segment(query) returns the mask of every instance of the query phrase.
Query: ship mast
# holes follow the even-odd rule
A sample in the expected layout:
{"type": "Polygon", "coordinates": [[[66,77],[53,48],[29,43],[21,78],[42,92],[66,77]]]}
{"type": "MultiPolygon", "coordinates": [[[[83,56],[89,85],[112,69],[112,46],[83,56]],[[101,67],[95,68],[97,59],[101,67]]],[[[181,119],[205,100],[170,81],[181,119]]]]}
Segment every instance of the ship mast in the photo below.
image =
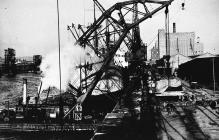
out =
{"type": "Polygon", "coordinates": [[[60,113],[59,118],[60,116],[60,120],[61,122],[64,114],[62,113],[64,113],[63,110],[63,103],[61,93],[61,88],[62,90],[61,83],[61,79],[62,81],[61,76],[61,52],[60,48],[61,50],[61,46],[60,43],[61,45],[60,40],[60,26],[59,11],[59,0],[57,0],[57,21],[58,25],[57,23],[58,27],[57,25],[58,29],[58,44],[59,58],[59,81],[60,85],[59,83],[60,93],[60,98],[59,107],[60,113]]]}

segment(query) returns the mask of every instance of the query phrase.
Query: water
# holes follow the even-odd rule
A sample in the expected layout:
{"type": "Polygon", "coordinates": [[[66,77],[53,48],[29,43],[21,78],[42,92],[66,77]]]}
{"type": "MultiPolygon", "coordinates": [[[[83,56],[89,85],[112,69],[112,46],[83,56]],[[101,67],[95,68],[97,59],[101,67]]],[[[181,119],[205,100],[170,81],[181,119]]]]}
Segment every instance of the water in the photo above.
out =
{"type": "Polygon", "coordinates": [[[10,102],[10,107],[13,107],[17,102],[19,97],[22,97],[23,87],[23,78],[26,78],[27,80],[27,92],[28,96],[36,96],[38,89],[38,88],[40,84],[40,76],[39,74],[27,73],[25,74],[19,74],[13,77],[3,76],[0,79],[0,107],[1,109],[4,108],[5,104],[5,101],[9,100],[10,102]]]}
{"type": "MultiPolygon", "coordinates": [[[[18,102],[18,97],[22,97],[23,87],[23,78],[27,78],[27,92],[28,96],[36,96],[37,92],[38,92],[38,88],[40,84],[40,78],[41,78],[39,74],[25,73],[27,74],[19,74],[14,77],[1,76],[0,81],[0,109],[3,109],[8,106],[5,102],[9,100],[10,102],[10,107],[14,107],[18,102]]],[[[19,133],[21,132],[13,133],[4,133],[0,131],[0,140],[6,139],[7,140],[40,140],[38,139],[45,140],[70,140],[75,139],[73,140],[83,139],[87,140],[91,138],[93,133],[94,132],[86,132],[64,133],[47,133],[43,132],[37,133],[19,133]]]]}

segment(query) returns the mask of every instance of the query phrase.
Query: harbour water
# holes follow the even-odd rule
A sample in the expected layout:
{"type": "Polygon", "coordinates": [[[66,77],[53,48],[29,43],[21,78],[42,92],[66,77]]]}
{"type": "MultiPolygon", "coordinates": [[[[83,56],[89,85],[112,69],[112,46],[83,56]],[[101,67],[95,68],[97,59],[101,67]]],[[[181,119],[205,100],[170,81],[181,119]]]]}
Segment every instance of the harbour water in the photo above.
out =
{"type": "MultiPolygon", "coordinates": [[[[19,97],[22,97],[23,85],[23,78],[27,78],[27,94],[30,96],[34,96],[37,94],[39,85],[40,85],[40,78],[41,78],[39,74],[27,73],[25,74],[19,74],[13,77],[3,76],[0,79],[0,109],[3,109],[7,107],[6,101],[10,101],[10,108],[14,107],[17,103],[19,97]]],[[[86,132],[82,131],[84,132],[66,133],[36,133],[30,132],[32,133],[18,133],[20,132],[14,133],[6,133],[0,132],[0,140],[4,139],[11,140],[40,140],[38,139],[45,140],[56,140],[83,139],[88,140],[92,136],[93,132],[86,132]]]]}
{"type": "Polygon", "coordinates": [[[34,96],[37,94],[39,85],[40,85],[40,75],[38,74],[28,73],[24,73],[26,74],[17,74],[17,75],[12,77],[8,76],[2,76],[0,79],[0,107],[2,110],[5,106],[5,102],[8,101],[10,102],[10,107],[13,107],[17,102],[19,97],[22,97],[23,87],[23,78],[27,79],[27,92],[28,96],[34,96]]]}

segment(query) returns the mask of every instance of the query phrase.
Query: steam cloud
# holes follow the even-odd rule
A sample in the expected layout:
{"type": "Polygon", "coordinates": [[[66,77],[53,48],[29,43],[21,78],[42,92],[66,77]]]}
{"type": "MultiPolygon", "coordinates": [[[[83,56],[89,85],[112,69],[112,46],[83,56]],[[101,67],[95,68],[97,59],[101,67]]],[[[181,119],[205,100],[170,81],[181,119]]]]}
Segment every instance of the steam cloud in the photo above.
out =
{"type": "MultiPolygon", "coordinates": [[[[66,47],[61,48],[61,84],[62,90],[64,90],[65,91],[67,87],[69,82],[70,82],[72,77],[76,74],[79,75],[78,70],[76,70],[76,66],[80,64],[80,60],[82,63],[86,57],[86,51],[82,48],[79,46],[72,46],[72,44],[68,44],[64,46],[66,47]]],[[[48,54],[42,61],[42,63],[40,67],[43,73],[42,84],[42,91],[49,88],[50,87],[56,87],[58,90],[60,86],[59,69],[59,55],[58,50],[54,50],[53,52],[48,54]]]]}

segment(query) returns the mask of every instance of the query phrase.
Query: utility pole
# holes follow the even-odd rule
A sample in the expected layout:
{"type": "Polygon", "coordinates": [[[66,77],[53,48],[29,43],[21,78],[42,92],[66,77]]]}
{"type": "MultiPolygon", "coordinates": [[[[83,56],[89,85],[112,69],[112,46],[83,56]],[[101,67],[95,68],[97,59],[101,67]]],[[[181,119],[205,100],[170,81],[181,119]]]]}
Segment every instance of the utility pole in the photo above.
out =
{"type": "Polygon", "coordinates": [[[215,85],[216,87],[215,82],[215,71],[214,60],[214,56],[213,59],[213,78],[214,90],[214,94],[215,92],[215,85]]]}
{"type": "MultiPolygon", "coordinates": [[[[212,59],[212,69],[213,83],[213,90],[215,94],[216,83],[215,82],[215,64],[214,63],[215,55],[212,59]]],[[[213,49],[214,51],[216,50],[214,49],[213,49]]]]}
{"type": "Polygon", "coordinates": [[[168,5],[165,10],[165,25],[166,39],[166,55],[170,55],[170,48],[169,35],[169,14],[168,5]]]}
{"type": "Polygon", "coordinates": [[[86,80],[87,74],[88,65],[86,61],[85,59],[85,62],[84,72],[85,84],[85,88],[87,92],[87,78],[86,80]]]}
{"type": "MultiPolygon", "coordinates": [[[[94,42],[95,52],[98,56],[98,39],[97,30],[95,30],[94,35],[95,37],[94,42]]],[[[96,6],[95,1],[93,1],[93,7],[94,5],[93,9],[94,7],[93,11],[94,21],[95,24],[96,21],[96,8],[95,4],[96,6]]]]}
{"type": "Polygon", "coordinates": [[[169,63],[170,57],[170,45],[169,30],[169,13],[168,6],[166,6],[165,13],[165,25],[166,39],[166,58],[165,56],[166,61],[166,65],[165,70],[166,68],[166,73],[168,80],[168,87],[170,84],[170,78],[169,80],[171,72],[170,71],[170,61],[169,63]]]}
{"type": "Polygon", "coordinates": [[[80,59],[80,63],[79,67],[80,73],[80,90],[82,93],[82,70],[81,57],[80,59]]]}

